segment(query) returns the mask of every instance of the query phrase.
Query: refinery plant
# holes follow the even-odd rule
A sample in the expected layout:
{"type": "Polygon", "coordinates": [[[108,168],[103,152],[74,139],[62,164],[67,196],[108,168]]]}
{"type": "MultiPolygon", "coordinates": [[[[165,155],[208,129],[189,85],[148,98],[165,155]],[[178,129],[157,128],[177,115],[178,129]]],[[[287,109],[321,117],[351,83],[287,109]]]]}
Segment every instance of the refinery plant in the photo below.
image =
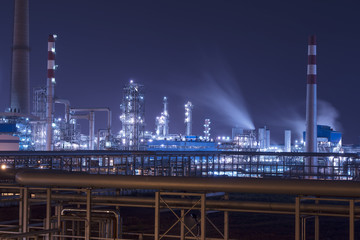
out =
{"type": "MultiPolygon", "coordinates": [[[[82,150],[150,150],[183,151],[210,151],[297,152],[344,152],[341,133],[333,130],[331,126],[318,125],[316,117],[316,36],[309,37],[308,53],[306,113],[306,129],[303,138],[292,142],[291,130],[284,130],[284,145],[271,145],[270,130],[267,126],[257,129],[245,129],[237,127],[232,128],[232,136],[213,136],[211,132],[211,119],[204,119],[203,132],[201,136],[193,135],[193,112],[197,109],[190,100],[184,104],[184,131],[180,133],[171,133],[169,126],[170,120],[168,98],[163,96],[163,110],[155,120],[156,129],[148,129],[145,120],[145,103],[146,97],[144,92],[145,86],[131,80],[123,87],[122,100],[119,104],[122,112],[116,125],[121,125],[121,132],[112,132],[112,112],[108,107],[98,108],[76,108],[71,105],[71,99],[63,99],[56,94],[56,50],[55,43],[58,35],[52,34],[48,36],[47,80],[43,87],[33,89],[32,112],[30,107],[29,54],[29,13],[27,1],[15,1],[14,29],[12,55],[11,100],[10,107],[4,112],[0,114],[0,150],[43,151],[82,150]],[[107,124],[101,129],[95,130],[96,112],[107,112],[107,124]],[[89,127],[88,134],[82,133],[78,119],[84,119],[88,121],[89,127]],[[64,107],[64,117],[55,117],[55,108],[64,107]]],[[[307,159],[316,165],[316,158],[307,159]]]]}

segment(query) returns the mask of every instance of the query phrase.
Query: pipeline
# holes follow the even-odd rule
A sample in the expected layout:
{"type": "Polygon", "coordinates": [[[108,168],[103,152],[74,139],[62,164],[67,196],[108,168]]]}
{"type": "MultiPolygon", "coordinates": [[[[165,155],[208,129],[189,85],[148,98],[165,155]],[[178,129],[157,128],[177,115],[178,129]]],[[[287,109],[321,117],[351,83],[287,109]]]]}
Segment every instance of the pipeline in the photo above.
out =
{"type": "Polygon", "coordinates": [[[242,178],[214,178],[180,177],[165,177],[131,176],[109,175],[79,175],[68,173],[52,173],[45,171],[32,171],[30,170],[16,173],[16,182],[23,185],[40,186],[83,187],[106,188],[143,189],[170,190],[200,191],[215,192],[253,193],[272,194],[300,195],[323,196],[350,197],[360,197],[360,183],[347,181],[333,181],[282,179],[264,179],[242,178]]]}

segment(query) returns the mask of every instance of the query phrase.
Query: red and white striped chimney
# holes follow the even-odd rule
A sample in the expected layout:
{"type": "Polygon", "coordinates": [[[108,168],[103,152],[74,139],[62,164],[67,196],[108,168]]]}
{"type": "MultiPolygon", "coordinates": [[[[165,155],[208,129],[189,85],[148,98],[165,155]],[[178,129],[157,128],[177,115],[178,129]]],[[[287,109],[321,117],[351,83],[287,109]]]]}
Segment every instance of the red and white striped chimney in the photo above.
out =
{"type": "MultiPolygon", "coordinates": [[[[317,152],[317,83],[316,78],[317,74],[316,59],[316,37],[317,36],[313,35],[309,37],[308,46],[308,54],[307,77],[307,87],[306,110],[306,152],[317,152]]],[[[317,157],[310,157],[306,159],[306,164],[309,168],[307,169],[310,170],[312,174],[316,174],[316,170],[313,166],[317,165],[317,157]]]]}
{"type": "Polygon", "coordinates": [[[54,89],[56,81],[55,80],[55,71],[56,67],[55,62],[55,41],[57,36],[55,35],[49,35],[48,40],[48,51],[47,72],[47,115],[47,119],[46,144],[46,148],[47,152],[52,150],[52,146],[53,132],[52,127],[54,112],[54,89]]]}

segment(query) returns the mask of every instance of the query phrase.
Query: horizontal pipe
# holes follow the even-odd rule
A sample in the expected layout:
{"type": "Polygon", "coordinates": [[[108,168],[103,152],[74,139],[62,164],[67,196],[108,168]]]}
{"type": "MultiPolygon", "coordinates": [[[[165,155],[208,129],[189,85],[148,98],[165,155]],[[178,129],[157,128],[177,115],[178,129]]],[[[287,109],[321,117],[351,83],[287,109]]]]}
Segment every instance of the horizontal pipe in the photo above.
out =
{"type": "MultiPolygon", "coordinates": [[[[115,151],[111,150],[101,150],[97,151],[81,150],[76,151],[30,151],[0,151],[0,157],[6,157],[23,156],[25,157],[32,156],[96,156],[102,157],[103,156],[111,156],[134,155],[142,155],[177,156],[195,156],[227,156],[231,157],[250,156],[256,157],[254,156],[285,157],[306,157],[310,156],[323,157],[335,157],[352,158],[355,160],[360,160],[360,155],[353,153],[317,153],[295,152],[250,152],[228,151],[201,151],[201,153],[196,152],[192,151],[137,151],[119,150],[115,151]]],[[[75,116],[86,116],[88,120],[88,114],[80,115],[72,115],[71,118],[75,118],[75,116]]]]}
{"type": "MultiPolygon", "coordinates": [[[[278,211],[286,212],[291,215],[295,212],[295,206],[293,203],[265,202],[250,202],[242,201],[220,200],[206,200],[206,206],[207,210],[225,209],[229,211],[234,210],[256,210],[273,211],[280,212],[278,211]]],[[[119,197],[107,196],[92,196],[92,201],[101,205],[101,203],[108,202],[121,205],[125,204],[129,206],[137,207],[138,205],[143,206],[154,207],[155,203],[154,198],[144,197],[135,197],[123,196],[119,197]]],[[[326,214],[331,214],[335,213],[340,214],[349,214],[349,205],[336,205],[314,204],[308,204],[301,204],[299,209],[303,212],[320,212],[326,214]]],[[[190,199],[162,198],[164,201],[172,207],[183,208],[191,208],[199,201],[190,199]]],[[[52,194],[52,200],[71,201],[85,201],[87,196],[69,194],[52,194]]],[[[46,194],[35,194],[34,199],[46,199],[46,194]]],[[[360,213],[360,207],[356,207],[355,210],[356,215],[360,213]]],[[[164,202],[160,202],[161,206],[166,206],[164,202]]]]}
{"type": "Polygon", "coordinates": [[[61,173],[30,170],[16,173],[16,182],[23,185],[34,186],[49,186],[72,187],[114,188],[133,189],[179,190],[194,191],[247,193],[279,194],[296,195],[328,196],[345,197],[360,197],[360,182],[336,181],[275,179],[228,178],[182,177],[159,177],[137,176],[105,175],[81,175],[69,173],[61,173]]]}

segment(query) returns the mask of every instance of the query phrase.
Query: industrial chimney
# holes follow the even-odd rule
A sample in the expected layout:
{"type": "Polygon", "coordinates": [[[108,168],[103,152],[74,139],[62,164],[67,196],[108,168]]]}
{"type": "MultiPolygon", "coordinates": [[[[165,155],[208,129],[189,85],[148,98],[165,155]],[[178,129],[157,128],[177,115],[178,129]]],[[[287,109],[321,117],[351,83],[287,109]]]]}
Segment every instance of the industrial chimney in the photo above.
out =
{"type": "Polygon", "coordinates": [[[13,112],[25,114],[30,114],[29,76],[29,8],[29,4],[28,0],[15,0],[14,21],[13,45],[12,48],[12,64],[11,87],[11,95],[10,112],[13,112]]]}
{"type": "Polygon", "coordinates": [[[47,123],[46,138],[46,148],[47,152],[52,150],[53,130],[52,126],[54,113],[54,90],[56,81],[55,80],[55,71],[56,67],[55,62],[55,41],[57,36],[55,35],[49,35],[48,40],[48,50],[47,73],[47,91],[46,114],[47,123]]]}
{"type": "MultiPolygon", "coordinates": [[[[306,152],[317,152],[317,90],[316,73],[317,75],[316,68],[316,38],[314,35],[309,37],[308,48],[308,54],[307,77],[307,86],[306,109],[306,152]]],[[[317,165],[317,157],[307,157],[305,164],[307,167],[306,171],[309,173],[316,174],[316,168],[312,167],[317,165]]]]}

